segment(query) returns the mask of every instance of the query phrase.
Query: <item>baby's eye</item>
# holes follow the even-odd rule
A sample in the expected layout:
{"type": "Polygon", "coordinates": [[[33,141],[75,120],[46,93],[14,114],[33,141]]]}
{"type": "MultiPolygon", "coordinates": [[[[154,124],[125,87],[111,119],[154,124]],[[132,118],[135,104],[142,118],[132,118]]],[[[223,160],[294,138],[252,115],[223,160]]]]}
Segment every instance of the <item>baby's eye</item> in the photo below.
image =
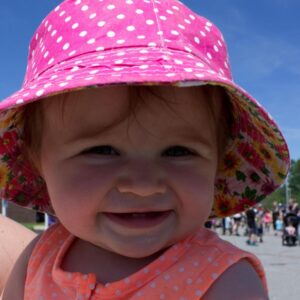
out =
{"type": "Polygon", "coordinates": [[[196,153],[189,149],[183,146],[174,146],[167,148],[162,154],[162,156],[170,156],[174,157],[187,156],[192,156],[196,155],[196,153]]]}
{"type": "Polygon", "coordinates": [[[110,155],[114,156],[115,155],[119,156],[120,155],[117,150],[116,150],[111,146],[107,145],[103,145],[101,146],[97,146],[89,148],[88,149],[83,151],[82,153],[85,154],[105,155],[110,155]]]}

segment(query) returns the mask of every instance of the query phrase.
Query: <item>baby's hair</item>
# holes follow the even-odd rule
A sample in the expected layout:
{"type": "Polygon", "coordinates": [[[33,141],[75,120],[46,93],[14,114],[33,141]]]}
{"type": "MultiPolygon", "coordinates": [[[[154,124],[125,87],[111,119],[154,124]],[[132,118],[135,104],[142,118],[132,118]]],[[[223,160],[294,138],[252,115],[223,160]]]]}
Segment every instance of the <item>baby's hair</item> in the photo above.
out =
{"type": "MultiPolygon", "coordinates": [[[[224,153],[227,144],[232,122],[231,103],[228,95],[224,88],[218,86],[204,85],[200,87],[196,86],[190,87],[197,97],[200,88],[205,97],[205,101],[213,122],[213,128],[209,128],[216,133],[216,139],[218,155],[218,161],[220,162],[224,153]],[[221,103],[216,102],[221,99],[221,103]]],[[[39,170],[40,168],[40,152],[43,128],[45,108],[48,105],[43,105],[43,101],[39,100],[31,103],[25,106],[22,112],[22,116],[24,121],[23,138],[24,152],[30,162],[39,170]]],[[[119,119],[111,123],[107,129],[129,117],[135,117],[135,114],[140,105],[147,105],[146,96],[154,96],[157,100],[162,101],[172,110],[171,101],[163,97],[156,86],[131,85],[129,88],[129,101],[128,112],[119,119]]],[[[63,119],[66,100],[71,93],[77,93],[75,92],[67,93],[51,96],[47,100],[55,101],[60,100],[62,116],[63,119]]],[[[174,87],[174,94],[176,97],[176,91],[179,87],[174,87]]]]}

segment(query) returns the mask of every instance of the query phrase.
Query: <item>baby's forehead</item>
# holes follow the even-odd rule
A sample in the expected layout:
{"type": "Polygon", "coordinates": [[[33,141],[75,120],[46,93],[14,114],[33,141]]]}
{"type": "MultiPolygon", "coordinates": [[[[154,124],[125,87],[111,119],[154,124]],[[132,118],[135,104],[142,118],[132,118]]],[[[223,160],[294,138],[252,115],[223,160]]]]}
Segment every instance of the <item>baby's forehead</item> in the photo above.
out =
{"type": "Polygon", "coordinates": [[[213,102],[213,98],[220,96],[217,88],[212,86],[203,86],[179,87],[168,85],[151,86],[135,85],[119,85],[115,86],[108,86],[96,88],[89,88],[82,90],[55,96],[50,99],[57,102],[51,101],[51,106],[68,105],[70,110],[79,106],[88,108],[92,110],[95,104],[102,106],[102,110],[109,109],[124,108],[131,104],[147,104],[158,100],[163,103],[168,103],[168,106],[185,103],[185,104],[194,103],[200,108],[208,103],[213,102]]]}
{"type": "Polygon", "coordinates": [[[128,105],[126,89],[118,88],[91,88],[55,96],[46,100],[43,105],[43,109],[46,120],[62,121],[67,123],[72,122],[79,122],[81,123],[85,121],[90,117],[101,115],[101,118],[104,122],[107,117],[111,118],[118,115],[123,111],[126,111],[128,105]]]}
{"type": "Polygon", "coordinates": [[[171,86],[125,86],[114,86],[99,88],[91,88],[57,96],[54,97],[45,103],[44,107],[44,111],[46,118],[50,124],[62,122],[69,125],[74,124],[77,126],[83,127],[87,124],[97,123],[97,126],[110,127],[127,119],[137,119],[142,124],[145,119],[152,118],[154,123],[157,115],[166,114],[166,122],[179,118],[186,120],[197,119],[203,112],[207,114],[209,107],[214,107],[216,102],[216,93],[214,89],[210,87],[188,87],[182,88],[171,86]]]}
{"type": "Polygon", "coordinates": [[[166,142],[171,140],[179,141],[183,139],[191,141],[200,140],[206,145],[214,143],[215,139],[214,120],[208,112],[206,94],[201,88],[197,91],[190,88],[146,87],[139,88],[122,86],[118,87],[82,90],[68,95],[53,98],[44,105],[44,110],[46,121],[44,138],[48,137],[63,141],[64,144],[72,144],[84,140],[109,139],[110,143],[114,139],[137,141],[139,136],[152,141],[162,140],[166,142]]]}

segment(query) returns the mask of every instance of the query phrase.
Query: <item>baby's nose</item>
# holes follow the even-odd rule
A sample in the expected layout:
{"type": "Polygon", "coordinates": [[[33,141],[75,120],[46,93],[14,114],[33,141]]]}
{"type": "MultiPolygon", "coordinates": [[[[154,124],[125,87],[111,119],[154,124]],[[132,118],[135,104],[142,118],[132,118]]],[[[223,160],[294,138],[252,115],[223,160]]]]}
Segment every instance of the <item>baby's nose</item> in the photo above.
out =
{"type": "Polygon", "coordinates": [[[166,189],[166,185],[164,173],[159,166],[143,161],[133,162],[128,164],[124,170],[118,180],[117,185],[117,189],[122,193],[131,193],[135,194],[139,196],[150,196],[156,194],[160,194],[165,193],[166,189]]]}

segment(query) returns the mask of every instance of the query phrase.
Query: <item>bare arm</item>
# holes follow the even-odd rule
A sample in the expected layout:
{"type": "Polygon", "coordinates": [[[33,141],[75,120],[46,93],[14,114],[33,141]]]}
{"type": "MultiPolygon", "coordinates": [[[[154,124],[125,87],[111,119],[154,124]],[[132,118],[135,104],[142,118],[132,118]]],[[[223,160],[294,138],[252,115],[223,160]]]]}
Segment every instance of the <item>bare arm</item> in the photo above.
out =
{"type": "Polygon", "coordinates": [[[14,265],[18,258],[21,253],[29,243],[29,242],[33,240],[36,234],[22,225],[9,218],[0,215],[0,260],[1,264],[0,269],[0,294],[1,294],[10,273],[14,265]]]}
{"type": "Polygon", "coordinates": [[[22,253],[15,264],[11,273],[7,281],[1,300],[19,300],[24,298],[24,289],[28,262],[34,247],[40,237],[41,236],[37,236],[34,240],[32,240],[22,253]]]}
{"type": "Polygon", "coordinates": [[[258,275],[250,263],[245,259],[243,259],[231,267],[223,274],[217,280],[204,296],[201,300],[213,300],[217,299],[228,300],[237,300],[241,299],[246,300],[269,300],[268,296],[258,275]]]}

